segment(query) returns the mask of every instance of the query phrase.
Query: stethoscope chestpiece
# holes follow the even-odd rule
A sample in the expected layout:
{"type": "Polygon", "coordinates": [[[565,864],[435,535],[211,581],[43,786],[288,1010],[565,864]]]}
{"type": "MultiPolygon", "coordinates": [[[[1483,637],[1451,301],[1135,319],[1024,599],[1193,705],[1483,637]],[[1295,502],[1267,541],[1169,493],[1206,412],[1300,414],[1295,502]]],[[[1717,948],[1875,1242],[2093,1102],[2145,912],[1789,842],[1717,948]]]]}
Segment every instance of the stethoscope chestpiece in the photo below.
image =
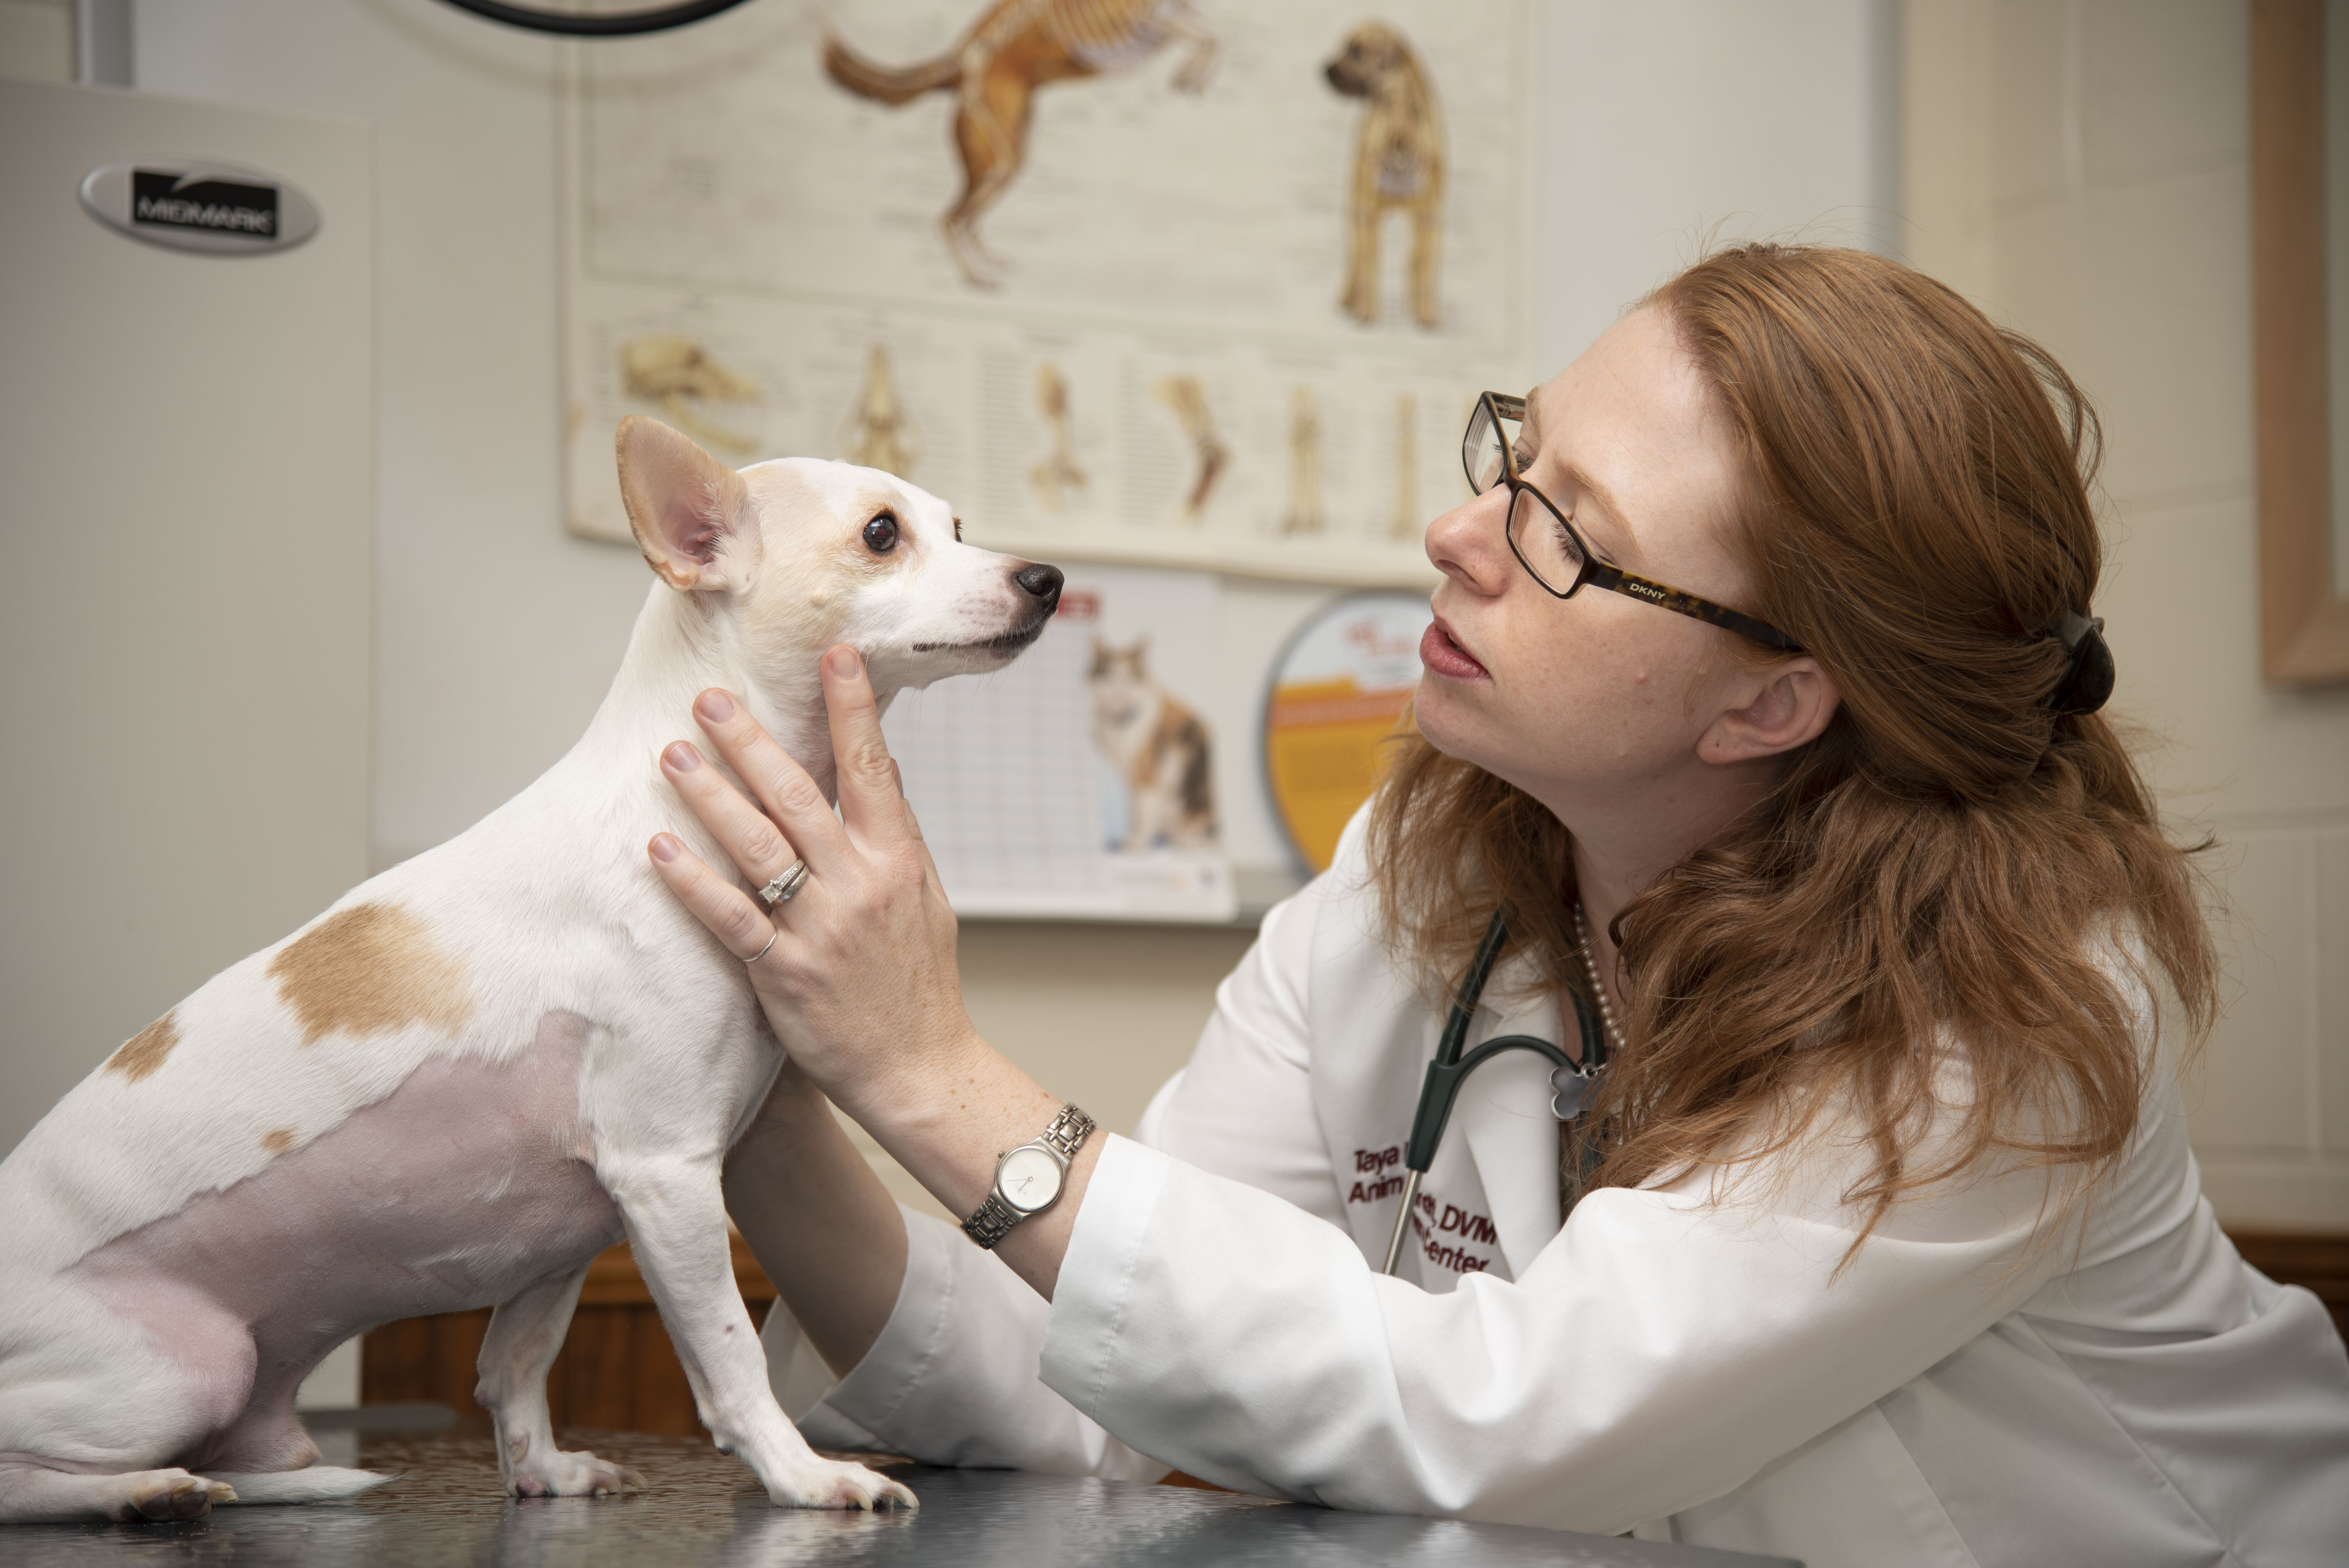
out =
{"type": "Polygon", "coordinates": [[[1575,1121],[1604,1076],[1604,1068],[1576,1066],[1560,1066],[1554,1068],[1549,1079],[1554,1091],[1552,1111],[1560,1122],[1575,1121]]]}

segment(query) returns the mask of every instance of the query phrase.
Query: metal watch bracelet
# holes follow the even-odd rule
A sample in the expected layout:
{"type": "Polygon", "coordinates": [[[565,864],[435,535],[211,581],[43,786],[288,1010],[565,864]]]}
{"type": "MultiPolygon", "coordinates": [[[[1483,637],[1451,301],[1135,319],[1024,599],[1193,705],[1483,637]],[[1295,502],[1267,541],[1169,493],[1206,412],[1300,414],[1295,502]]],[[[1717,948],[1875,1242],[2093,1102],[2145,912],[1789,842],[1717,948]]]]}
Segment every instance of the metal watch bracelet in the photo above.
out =
{"type": "MultiPolygon", "coordinates": [[[[1020,1222],[1043,1210],[1023,1211],[1013,1206],[1005,1197],[999,1185],[1002,1161],[1012,1150],[999,1157],[997,1183],[978,1210],[962,1223],[961,1229],[981,1248],[991,1250],[1020,1222]]],[[[1063,1107],[1037,1140],[1020,1147],[1043,1147],[1057,1156],[1061,1163],[1064,1185],[1067,1168],[1098,1124],[1073,1103],[1063,1107]]]]}

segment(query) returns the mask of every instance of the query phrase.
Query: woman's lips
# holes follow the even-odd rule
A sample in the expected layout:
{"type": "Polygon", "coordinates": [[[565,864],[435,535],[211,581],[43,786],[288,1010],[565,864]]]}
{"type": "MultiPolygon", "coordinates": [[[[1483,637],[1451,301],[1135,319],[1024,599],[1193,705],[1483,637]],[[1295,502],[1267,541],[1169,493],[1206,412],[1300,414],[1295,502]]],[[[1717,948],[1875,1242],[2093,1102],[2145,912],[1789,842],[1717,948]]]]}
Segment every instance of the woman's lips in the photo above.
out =
{"type": "Polygon", "coordinates": [[[1438,621],[1431,624],[1423,637],[1419,651],[1423,666],[1439,675],[1460,680],[1489,678],[1489,671],[1454,641],[1442,623],[1438,621]]]}

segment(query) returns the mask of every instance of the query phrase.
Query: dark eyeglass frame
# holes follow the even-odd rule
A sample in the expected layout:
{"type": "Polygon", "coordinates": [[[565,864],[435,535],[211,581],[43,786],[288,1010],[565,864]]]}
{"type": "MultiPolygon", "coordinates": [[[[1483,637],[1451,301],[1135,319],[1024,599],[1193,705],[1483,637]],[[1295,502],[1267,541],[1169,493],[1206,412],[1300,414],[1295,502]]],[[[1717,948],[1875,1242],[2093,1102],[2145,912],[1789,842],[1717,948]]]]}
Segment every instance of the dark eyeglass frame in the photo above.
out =
{"type": "Polygon", "coordinates": [[[1474,494],[1487,493],[1492,484],[1477,490],[1477,476],[1471,465],[1471,443],[1479,410],[1490,416],[1501,452],[1503,471],[1495,484],[1507,486],[1512,495],[1504,531],[1513,555],[1538,585],[1557,598],[1568,599],[1588,584],[1702,620],[1769,646],[1790,652],[1802,651],[1795,640],[1765,623],[1719,603],[1624,571],[1604,561],[1560,509],[1518,472],[1516,453],[1502,421],[1522,426],[1526,416],[1526,399],[1488,390],[1481,394],[1462,440],[1462,463],[1474,494]],[[1572,583],[1561,589],[1546,580],[1527,559],[1516,538],[1520,493],[1531,495],[1562,528],[1581,556],[1581,565],[1572,583]]]}

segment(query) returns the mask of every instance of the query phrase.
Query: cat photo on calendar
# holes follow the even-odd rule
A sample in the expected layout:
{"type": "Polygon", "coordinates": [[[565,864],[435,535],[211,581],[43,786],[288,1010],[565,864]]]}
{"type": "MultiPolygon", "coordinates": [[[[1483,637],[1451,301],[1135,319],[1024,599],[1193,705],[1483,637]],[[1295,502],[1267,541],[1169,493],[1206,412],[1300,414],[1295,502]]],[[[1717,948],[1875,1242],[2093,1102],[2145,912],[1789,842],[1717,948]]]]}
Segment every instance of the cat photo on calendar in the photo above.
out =
{"type": "Polygon", "coordinates": [[[1211,729],[1194,710],[1168,692],[1149,672],[1147,635],[1122,647],[1096,634],[1088,677],[1096,746],[1122,785],[1123,821],[1110,823],[1109,849],[1132,854],[1159,849],[1206,850],[1216,845],[1218,831],[1212,773],[1211,729]]]}

